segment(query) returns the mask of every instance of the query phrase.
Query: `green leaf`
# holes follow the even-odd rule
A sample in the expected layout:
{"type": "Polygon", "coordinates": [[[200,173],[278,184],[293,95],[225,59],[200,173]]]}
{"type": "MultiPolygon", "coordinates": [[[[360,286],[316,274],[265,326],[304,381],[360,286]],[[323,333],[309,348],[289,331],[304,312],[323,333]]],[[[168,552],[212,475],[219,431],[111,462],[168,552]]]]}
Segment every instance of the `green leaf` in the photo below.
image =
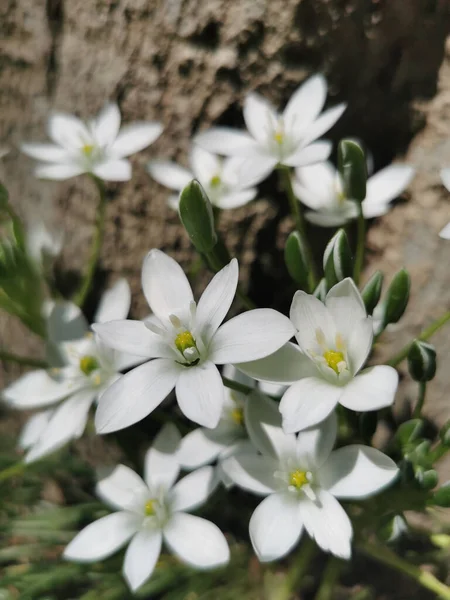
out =
{"type": "Polygon", "coordinates": [[[410,277],[408,273],[405,269],[401,269],[394,277],[387,291],[385,300],[384,301],[385,306],[384,315],[384,327],[389,324],[398,322],[405,311],[409,300],[410,288],[410,277]]]}
{"type": "Polygon", "coordinates": [[[430,344],[422,341],[416,340],[411,345],[408,355],[408,367],[411,377],[418,382],[426,382],[431,380],[434,378],[436,371],[436,349],[430,344]]]}
{"type": "Polygon", "coordinates": [[[340,229],[332,238],[326,247],[323,258],[323,267],[328,290],[329,289],[347,277],[351,277],[353,272],[353,259],[347,235],[343,229],[340,229]]]}
{"type": "Polygon", "coordinates": [[[450,420],[444,424],[444,425],[440,431],[439,434],[442,444],[447,447],[450,447],[450,420]]]}
{"type": "Polygon", "coordinates": [[[424,423],[421,419],[413,419],[403,423],[399,426],[395,435],[396,440],[402,448],[406,446],[412,442],[417,440],[422,432],[424,423]]]}
{"type": "Polygon", "coordinates": [[[319,283],[313,293],[314,296],[323,302],[324,302],[327,294],[327,284],[325,278],[323,278],[319,283]]]}
{"type": "Polygon", "coordinates": [[[367,314],[372,315],[373,311],[380,300],[384,276],[382,272],[378,270],[371,277],[366,284],[361,292],[362,298],[366,307],[367,314]]]}
{"type": "Polygon", "coordinates": [[[450,481],[448,481],[439,488],[434,494],[432,498],[428,503],[438,506],[448,508],[450,507],[450,481]]]}
{"type": "Polygon", "coordinates": [[[285,263],[290,276],[297,285],[302,289],[308,289],[308,261],[307,252],[301,236],[298,231],[294,231],[287,237],[284,254],[285,263]]]}
{"type": "Polygon", "coordinates": [[[367,169],[365,156],[363,150],[359,144],[352,140],[344,139],[339,143],[338,150],[338,167],[343,183],[345,197],[351,200],[355,200],[361,202],[365,199],[366,195],[367,169]]]}
{"type": "Polygon", "coordinates": [[[179,209],[180,218],[189,236],[192,243],[199,252],[206,254],[211,252],[216,244],[218,239],[215,229],[213,209],[210,201],[206,193],[200,183],[194,179],[182,190],[180,198],[179,209]]]}

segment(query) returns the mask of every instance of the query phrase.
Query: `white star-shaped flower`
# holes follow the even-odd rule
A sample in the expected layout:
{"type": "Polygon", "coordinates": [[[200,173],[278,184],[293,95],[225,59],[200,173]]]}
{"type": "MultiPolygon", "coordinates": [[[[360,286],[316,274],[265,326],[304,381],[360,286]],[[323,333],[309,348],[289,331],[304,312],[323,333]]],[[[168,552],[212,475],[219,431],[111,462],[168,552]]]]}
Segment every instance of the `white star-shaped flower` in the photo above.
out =
{"type": "MultiPolygon", "coordinates": [[[[62,364],[63,366],[47,370],[30,371],[3,391],[3,397],[9,405],[15,408],[27,410],[38,408],[52,407],[31,417],[25,426],[18,444],[27,451],[25,462],[31,462],[58,449],[71,440],[78,438],[83,434],[91,405],[120,375],[120,371],[135,365],[141,361],[140,357],[113,351],[102,344],[98,337],[92,334],[79,308],[70,303],[56,303],[49,316],[48,329],[51,342],[49,352],[52,364],[62,364]]],[[[126,317],[129,311],[131,296],[126,280],[119,280],[103,297],[95,317],[95,322],[126,317]]]]}
{"type": "MultiPolygon", "coordinates": [[[[170,161],[155,160],[148,163],[148,173],[157,181],[170,189],[180,192],[194,178],[200,182],[213,205],[221,209],[228,209],[235,208],[245,205],[256,197],[257,189],[253,187],[248,187],[242,183],[242,164],[244,159],[239,157],[223,159],[194,145],[190,153],[190,159],[191,171],[170,161]]],[[[171,208],[178,209],[179,199],[179,194],[169,196],[168,202],[171,208]]]]}
{"type": "Polygon", "coordinates": [[[106,181],[125,181],[131,179],[131,163],[125,158],[142,150],[154,142],[159,136],[163,129],[161,124],[154,122],[138,122],[127,125],[120,129],[121,117],[118,106],[112,103],[106,105],[96,118],[86,123],[74,116],[64,113],[55,113],[50,116],[48,123],[48,134],[53,143],[22,143],[21,150],[27,155],[39,161],[35,169],[35,175],[40,178],[59,180],[64,180],[85,173],[90,173],[106,181]]]}
{"type": "MultiPolygon", "coordinates": [[[[354,200],[344,196],[342,180],[339,173],[331,163],[325,162],[318,164],[296,168],[293,188],[297,198],[311,210],[305,213],[305,217],[314,224],[325,227],[335,227],[340,226],[357,217],[358,211],[354,200]]],[[[368,178],[366,199],[362,203],[364,217],[368,219],[384,215],[389,211],[391,201],[398,197],[408,186],[414,175],[414,167],[396,164],[385,168],[368,178]]]]}
{"type": "Polygon", "coordinates": [[[252,93],[246,97],[244,104],[244,119],[249,133],[226,127],[215,127],[197,135],[193,140],[206,150],[227,156],[240,156],[246,157],[242,167],[242,174],[249,186],[264,180],[277,165],[297,167],[326,160],[331,152],[331,141],[315,141],[332,127],[345,110],[346,104],[341,104],[320,114],[326,101],[327,87],[325,78],[319,74],[310,78],[298,88],[289,101],[283,113],[279,114],[268,101],[256,93],[252,93]]]}
{"type": "Polygon", "coordinates": [[[323,303],[313,296],[301,291],[296,292],[291,306],[290,317],[295,328],[298,345],[289,343],[268,358],[237,366],[240,370],[257,379],[280,383],[290,384],[280,403],[280,411],[283,417],[283,427],[287,433],[299,431],[317,424],[326,418],[334,409],[338,403],[349,409],[362,412],[375,410],[392,405],[398,384],[398,373],[393,367],[380,365],[362,370],[372,348],[373,334],[372,319],[367,316],[363,300],[353,281],[348,278],[332,287],[323,303]]]}
{"type": "MultiPolygon", "coordinates": [[[[445,168],[447,169],[442,169],[440,173],[442,182],[446,189],[450,192],[450,168],[445,168]]],[[[439,236],[442,238],[447,240],[450,239],[450,222],[440,231],[439,236]]]]}
{"type": "Polygon", "coordinates": [[[224,386],[216,365],[255,360],[273,353],[291,338],[295,330],[287,317],[271,309],[257,309],[245,312],[221,325],[233,301],[238,281],[238,264],[235,258],[213,278],[196,306],[188,279],[176,261],[157,249],[149,252],[143,263],[142,282],[144,293],[154,316],[145,322],[121,320],[95,325],[94,329],[106,345],[124,352],[133,352],[149,361],[130,372],[110,387],[100,399],[96,415],[96,425],[99,433],[106,433],[125,428],[141,420],[153,411],[175,387],[179,407],[186,417],[205,427],[215,428],[219,422],[224,401],[224,386]]]}
{"type": "Polygon", "coordinates": [[[283,557],[296,546],[304,530],[325,551],[345,559],[351,557],[352,523],[337,499],[364,499],[380,491],[393,482],[398,473],[398,468],[390,458],[374,448],[357,444],[343,447],[332,452],[337,432],[337,420],[334,412],[317,427],[303,431],[297,436],[285,433],[282,429],[276,403],[254,393],[248,398],[246,419],[250,436],[255,447],[260,453],[235,455],[223,461],[223,469],[233,482],[244,489],[267,498],[261,502],[252,515],[249,526],[251,542],[260,561],[272,561],[283,557]]]}
{"type": "Polygon", "coordinates": [[[64,558],[71,561],[92,562],[103,560],[128,544],[123,565],[123,574],[131,590],[135,591],[152,576],[163,542],[183,562],[191,566],[202,569],[214,568],[227,564],[229,560],[229,549],[225,537],[216,525],[202,518],[187,513],[203,504],[214,490],[216,482],[213,467],[204,467],[186,476],[176,483],[180,468],[176,457],[180,436],[173,424],[167,424],[160,432],[145,458],[144,481],[130,468],[123,465],[117,466],[110,476],[100,481],[97,486],[97,495],[110,506],[117,511],[90,524],[75,537],[64,551],[64,558]]]}

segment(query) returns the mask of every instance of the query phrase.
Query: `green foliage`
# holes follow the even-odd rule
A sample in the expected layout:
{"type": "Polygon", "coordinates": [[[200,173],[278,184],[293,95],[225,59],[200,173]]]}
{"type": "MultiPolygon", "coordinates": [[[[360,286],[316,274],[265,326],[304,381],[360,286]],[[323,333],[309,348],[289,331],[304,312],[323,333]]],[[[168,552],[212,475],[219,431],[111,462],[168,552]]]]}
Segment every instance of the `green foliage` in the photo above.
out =
{"type": "Polygon", "coordinates": [[[339,282],[348,277],[352,277],[353,267],[353,260],[348,238],[344,230],[340,228],[328,244],[325,250],[323,258],[323,267],[328,290],[339,282]]]}
{"type": "Polygon", "coordinates": [[[179,212],[182,223],[186,230],[193,245],[201,253],[206,254],[211,253],[218,240],[215,229],[213,207],[205,191],[201,185],[197,180],[193,180],[182,190],[179,205],[179,212]]]}
{"type": "Polygon", "coordinates": [[[343,182],[344,194],[346,198],[362,202],[366,196],[367,169],[365,156],[363,150],[359,144],[352,140],[345,139],[340,141],[338,148],[338,168],[343,182]]]}
{"type": "Polygon", "coordinates": [[[284,257],[285,263],[290,276],[300,289],[308,290],[308,280],[309,276],[308,269],[308,254],[301,235],[298,231],[293,231],[288,237],[285,244],[284,257]]]}

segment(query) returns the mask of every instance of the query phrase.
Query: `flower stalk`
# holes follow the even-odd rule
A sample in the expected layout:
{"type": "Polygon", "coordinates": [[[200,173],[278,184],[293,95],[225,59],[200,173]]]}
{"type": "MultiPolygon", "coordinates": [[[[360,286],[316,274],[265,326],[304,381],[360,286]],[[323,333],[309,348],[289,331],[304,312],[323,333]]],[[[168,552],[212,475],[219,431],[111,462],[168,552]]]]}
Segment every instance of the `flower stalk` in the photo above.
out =
{"type": "Polygon", "coordinates": [[[361,202],[357,202],[358,211],[357,228],[357,247],[354,268],[354,274],[353,278],[358,285],[361,273],[363,267],[365,250],[366,228],[365,220],[363,212],[363,207],[361,202]]]}
{"type": "Polygon", "coordinates": [[[414,410],[413,414],[413,418],[415,419],[420,418],[423,407],[425,401],[426,393],[426,382],[419,382],[419,393],[417,403],[414,410]]]}
{"type": "Polygon", "coordinates": [[[332,556],[328,561],[322,577],[321,583],[315,597],[315,600],[331,600],[336,585],[344,565],[342,561],[332,556]]]}

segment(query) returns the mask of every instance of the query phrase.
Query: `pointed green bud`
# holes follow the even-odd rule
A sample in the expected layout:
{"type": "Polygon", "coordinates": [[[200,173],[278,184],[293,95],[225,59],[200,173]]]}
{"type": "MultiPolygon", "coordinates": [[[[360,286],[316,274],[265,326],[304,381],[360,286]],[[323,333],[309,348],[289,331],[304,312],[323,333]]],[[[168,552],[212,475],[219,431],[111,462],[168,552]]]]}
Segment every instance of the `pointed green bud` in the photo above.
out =
{"type": "Polygon", "coordinates": [[[405,456],[408,460],[412,462],[416,466],[424,466],[429,465],[430,461],[431,443],[429,440],[423,440],[421,441],[413,442],[410,447],[406,449],[405,456]]]}
{"type": "Polygon", "coordinates": [[[192,243],[198,251],[204,254],[211,252],[217,242],[217,235],[215,229],[213,210],[211,203],[206,193],[200,183],[194,179],[183,189],[180,196],[179,209],[180,218],[189,236],[192,243]]]}
{"type": "Polygon", "coordinates": [[[446,508],[450,508],[450,481],[448,481],[439,488],[434,494],[431,500],[430,499],[430,504],[446,508]]]}
{"type": "Polygon", "coordinates": [[[287,237],[284,254],[285,263],[290,276],[300,289],[308,289],[308,262],[307,253],[301,236],[298,231],[294,231],[287,237]]]}
{"type": "Polygon", "coordinates": [[[372,315],[373,312],[380,299],[382,287],[384,276],[382,272],[378,270],[370,278],[361,292],[361,295],[365,305],[366,309],[368,315],[372,315]]]}
{"type": "Polygon", "coordinates": [[[314,296],[323,302],[324,302],[327,294],[327,284],[325,278],[323,278],[319,283],[313,293],[314,296]]]}
{"type": "Polygon", "coordinates": [[[417,440],[421,434],[423,429],[423,421],[420,419],[413,419],[403,423],[399,426],[395,435],[396,440],[402,448],[413,442],[417,440]]]}
{"type": "Polygon", "coordinates": [[[409,300],[410,288],[410,277],[408,273],[405,269],[401,269],[394,277],[387,291],[384,303],[384,327],[389,324],[398,322],[405,311],[409,300]]]}
{"type": "Polygon", "coordinates": [[[359,144],[352,140],[344,139],[339,143],[338,150],[338,169],[342,179],[345,197],[351,200],[355,200],[361,202],[365,199],[366,195],[367,169],[366,161],[363,149],[359,144]]]}
{"type": "Polygon", "coordinates": [[[450,447],[450,420],[444,424],[444,425],[439,433],[440,439],[442,444],[447,447],[450,447]]]}
{"type": "Polygon", "coordinates": [[[332,238],[326,247],[323,258],[323,267],[328,290],[329,289],[347,277],[351,277],[353,272],[353,262],[352,255],[347,236],[344,230],[340,229],[332,238]]]}
{"type": "Polygon", "coordinates": [[[402,515],[394,515],[390,514],[383,518],[381,522],[381,526],[378,532],[378,536],[381,540],[385,542],[390,543],[397,541],[403,534],[407,532],[408,528],[407,523],[402,515]]]}
{"type": "Polygon", "coordinates": [[[434,378],[436,371],[436,351],[433,345],[417,340],[412,343],[407,357],[409,373],[414,380],[418,382],[426,382],[431,380],[434,378]]]}
{"type": "Polygon", "coordinates": [[[359,428],[361,436],[366,443],[370,444],[372,438],[375,433],[378,423],[378,412],[376,411],[362,412],[359,417],[359,428]]]}
{"type": "Polygon", "coordinates": [[[420,466],[415,469],[415,479],[421,488],[425,490],[430,490],[436,487],[438,483],[438,476],[437,472],[433,469],[429,469],[427,470],[420,466]]]}

